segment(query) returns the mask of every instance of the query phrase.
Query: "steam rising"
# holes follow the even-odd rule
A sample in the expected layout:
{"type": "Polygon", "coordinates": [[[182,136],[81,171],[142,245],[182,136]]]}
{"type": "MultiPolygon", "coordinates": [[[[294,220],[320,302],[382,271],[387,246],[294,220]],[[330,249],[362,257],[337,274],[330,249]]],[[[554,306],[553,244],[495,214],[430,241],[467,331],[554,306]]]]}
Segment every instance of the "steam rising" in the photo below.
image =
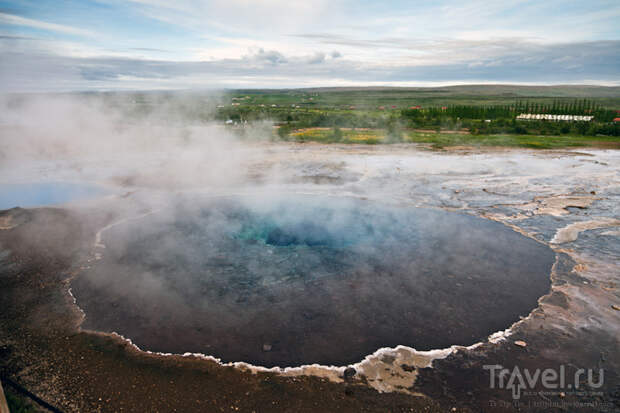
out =
{"type": "MultiPolygon", "coordinates": [[[[240,165],[260,155],[261,149],[243,144],[238,136],[221,126],[206,121],[217,102],[217,95],[168,94],[111,94],[106,95],[33,95],[5,96],[0,99],[0,158],[7,169],[35,161],[48,166],[54,164],[72,171],[66,178],[72,180],[112,179],[117,183],[131,186],[137,185],[173,188],[199,186],[214,186],[219,187],[242,183],[245,172],[240,165]]],[[[261,130],[257,129],[254,136],[259,137],[261,130]]]]}
{"type": "MultiPolygon", "coordinates": [[[[121,333],[146,349],[183,353],[188,351],[216,355],[227,361],[247,361],[274,367],[315,362],[334,364],[354,362],[382,347],[403,344],[425,349],[471,344],[525,316],[548,289],[548,275],[554,254],[537,243],[501,226],[454,214],[388,208],[372,202],[361,204],[333,197],[307,198],[292,195],[300,192],[321,193],[376,191],[380,194],[400,194],[402,182],[390,175],[379,176],[370,184],[367,171],[349,172],[343,163],[310,158],[289,158],[294,149],[263,143],[271,134],[271,127],[245,130],[245,140],[233,130],[207,121],[218,96],[125,94],[121,95],[6,96],[2,101],[0,156],[3,160],[3,180],[47,180],[47,176],[111,185],[119,196],[99,207],[122,218],[118,223],[104,222],[108,229],[93,241],[98,262],[72,282],[76,299],[87,315],[84,327],[121,333]],[[514,285],[524,267],[529,281],[514,285]],[[25,177],[16,177],[16,171],[29,170],[25,177]],[[227,197],[241,192],[252,197],[227,197]]],[[[447,170],[453,174],[454,165],[425,161],[412,166],[420,171],[447,170]]],[[[458,166],[462,170],[484,171],[488,167],[473,159],[458,166]]],[[[392,166],[397,158],[388,156],[377,162],[392,166]]]]}
{"type": "Polygon", "coordinates": [[[499,224],[468,216],[438,211],[389,207],[381,203],[349,200],[338,197],[308,197],[286,194],[278,196],[208,198],[192,195],[176,198],[167,208],[112,228],[101,235],[106,249],[101,261],[73,282],[75,298],[87,315],[84,326],[90,329],[119,332],[144,349],[173,353],[196,352],[213,355],[229,362],[242,361],[264,366],[295,366],[314,363],[341,365],[354,362],[382,347],[403,344],[424,350],[472,344],[527,314],[549,287],[548,273],[553,262],[553,252],[499,224]]]}

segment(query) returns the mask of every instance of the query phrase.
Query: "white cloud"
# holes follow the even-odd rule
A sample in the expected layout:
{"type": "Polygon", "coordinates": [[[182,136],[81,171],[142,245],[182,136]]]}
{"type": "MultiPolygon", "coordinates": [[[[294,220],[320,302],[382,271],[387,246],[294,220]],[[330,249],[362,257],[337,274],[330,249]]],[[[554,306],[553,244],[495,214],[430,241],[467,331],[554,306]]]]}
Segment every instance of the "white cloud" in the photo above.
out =
{"type": "Polygon", "coordinates": [[[316,25],[323,25],[331,21],[334,14],[340,7],[341,0],[315,0],[311,1],[267,0],[180,0],[173,1],[154,0],[131,0],[137,11],[151,18],[175,25],[209,34],[209,29],[216,29],[228,33],[246,34],[254,33],[266,38],[276,33],[284,33],[310,27],[316,25]]]}
{"type": "Polygon", "coordinates": [[[94,36],[93,32],[75,27],[58,24],[41,21],[5,13],[0,13],[0,23],[10,25],[23,26],[66,34],[82,36],[94,36]]]}
{"type": "Polygon", "coordinates": [[[620,41],[542,45],[529,43],[507,44],[496,54],[473,54],[468,58],[437,60],[437,54],[407,59],[397,55],[391,59],[354,60],[347,58],[333,58],[321,51],[311,54],[285,54],[277,50],[264,49],[252,50],[241,57],[207,61],[170,61],[112,57],[72,57],[44,54],[4,53],[5,59],[0,60],[0,85],[11,90],[56,88],[63,90],[117,88],[127,88],[128,83],[146,88],[176,88],[199,87],[289,87],[338,83],[363,85],[386,84],[401,85],[414,83],[435,82],[451,83],[467,81],[473,82],[516,83],[576,83],[583,79],[595,79],[598,84],[617,83],[620,64],[620,41]]]}
{"type": "MultiPolygon", "coordinates": [[[[113,34],[102,22],[100,35],[67,41],[62,36],[46,35],[44,40],[11,35],[0,37],[0,80],[10,82],[11,87],[49,83],[78,88],[123,87],[131,83],[143,88],[219,84],[231,87],[250,85],[289,86],[313,84],[405,84],[412,82],[506,81],[567,83],[586,78],[606,82],[620,80],[620,34],[612,19],[620,14],[620,8],[610,1],[596,2],[600,7],[572,1],[569,7],[562,7],[562,1],[507,0],[503,2],[439,0],[429,3],[404,2],[359,5],[351,0],[317,0],[310,2],[282,0],[97,0],[137,18],[136,28],[113,34]],[[39,64],[36,70],[20,63],[39,64]]],[[[48,30],[58,33],[86,36],[93,34],[78,28],[0,13],[0,23],[48,30]]]]}

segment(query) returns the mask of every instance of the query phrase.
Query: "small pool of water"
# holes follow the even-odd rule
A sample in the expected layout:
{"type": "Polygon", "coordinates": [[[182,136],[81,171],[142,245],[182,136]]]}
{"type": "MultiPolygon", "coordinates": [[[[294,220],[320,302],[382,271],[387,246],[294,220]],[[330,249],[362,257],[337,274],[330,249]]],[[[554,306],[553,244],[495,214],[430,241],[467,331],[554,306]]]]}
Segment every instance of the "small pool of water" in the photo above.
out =
{"type": "Polygon", "coordinates": [[[34,207],[41,206],[56,205],[78,200],[87,199],[105,193],[104,189],[98,186],[90,184],[59,182],[45,182],[41,183],[5,184],[0,184],[0,210],[9,209],[15,207],[34,207]]]}

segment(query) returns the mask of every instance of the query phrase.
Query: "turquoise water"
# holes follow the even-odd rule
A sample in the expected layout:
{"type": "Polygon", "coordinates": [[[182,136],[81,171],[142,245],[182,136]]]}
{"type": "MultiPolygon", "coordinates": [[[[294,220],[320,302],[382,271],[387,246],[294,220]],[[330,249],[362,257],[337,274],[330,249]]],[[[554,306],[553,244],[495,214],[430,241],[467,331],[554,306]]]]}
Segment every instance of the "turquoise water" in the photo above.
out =
{"type": "Polygon", "coordinates": [[[45,183],[5,184],[0,184],[0,210],[16,207],[30,207],[56,205],[78,200],[87,199],[105,193],[101,187],[95,185],[61,182],[47,182],[45,183]]]}
{"type": "Polygon", "coordinates": [[[167,209],[111,228],[102,235],[106,248],[101,261],[72,281],[72,292],[86,315],[83,328],[123,334],[143,349],[174,353],[197,352],[213,355],[225,361],[244,361],[263,366],[294,366],[306,364],[347,365],[380,348],[407,345],[422,351],[456,345],[470,345],[506,328],[536,307],[538,298],[549,291],[549,275],[556,256],[551,249],[500,224],[464,214],[344,198],[298,195],[201,199],[174,195],[167,209]]]}

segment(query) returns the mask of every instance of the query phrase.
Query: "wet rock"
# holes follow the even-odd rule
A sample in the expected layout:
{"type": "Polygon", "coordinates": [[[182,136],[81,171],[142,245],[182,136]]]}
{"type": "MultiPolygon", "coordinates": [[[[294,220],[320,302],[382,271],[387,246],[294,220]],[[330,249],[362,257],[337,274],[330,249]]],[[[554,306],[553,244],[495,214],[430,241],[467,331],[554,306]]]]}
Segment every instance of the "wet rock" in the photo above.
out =
{"type": "Polygon", "coordinates": [[[356,369],[352,367],[349,367],[345,369],[343,373],[343,377],[345,380],[349,380],[353,378],[354,377],[356,373],[356,369]]]}
{"type": "Polygon", "coordinates": [[[404,364],[402,364],[401,367],[404,371],[408,372],[412,372],[416,370],[415,366],[404,364]]]}
{"type": "Polygon", "coordinates": [[[514,344],[520,347],[524,347],[523,348],[527,346],[527,343],[525,341],[517,340],[519,341],[515,341],[514,344]]]}
{"type": "Polygon", "coordinates": [[[16,207],[6,210],[0,211],[0,230],[9,230],[14,228],[23,223],[27,222],[30,218],[30,213],[26,210],[20,207],[16,207]]]}
{"type": "Polygon", "coordinates": [[[313,320],[319,316],[321,314],[315,311],[309,310],[307,311],[303,311],[302,313],[302,317],[306,320],[313,320]]]}
{"type": "Polygon", "coordinates": [[[596,229],[614,226],[620,226],[620,220],[612,218],[603,217],[595,220],[593,220],[573,223],[559,229],[550,242],[553,244],[558,244],[575,241],[581,232],[588,230],[596,229]]]}
{"type": "Polygon", "coordinates": [[[396,358],[394,356],[390,355],[384,355],[381,359],[382,362],[386,364],[393,364],[396,358]]]}

